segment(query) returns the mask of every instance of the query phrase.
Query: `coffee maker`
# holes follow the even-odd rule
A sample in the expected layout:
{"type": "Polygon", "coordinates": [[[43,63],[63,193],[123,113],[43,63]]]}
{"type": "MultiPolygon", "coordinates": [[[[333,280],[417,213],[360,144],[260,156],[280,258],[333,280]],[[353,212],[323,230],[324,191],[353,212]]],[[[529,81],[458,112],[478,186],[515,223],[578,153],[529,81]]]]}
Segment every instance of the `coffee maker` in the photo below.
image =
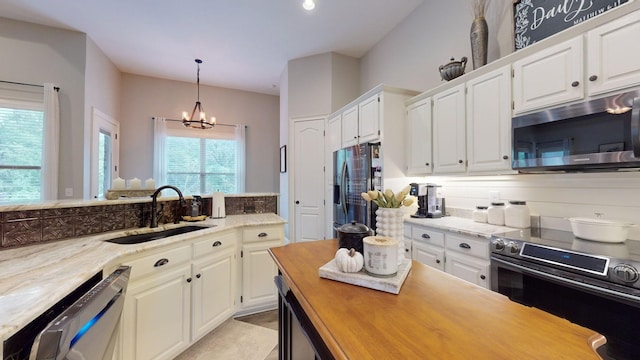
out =
{"type": "Polygon", "coordinates": [[[419,207],[416,213],[411,215],[411,217],[418,218],[439,218],[444,216],[445,211],[444,198],[437,197],[437,189],[440,185],[429,183],[424,183],[420,184],[416,183],[410,183],[410,195],[417,197],[417,202],[419,207]]]}

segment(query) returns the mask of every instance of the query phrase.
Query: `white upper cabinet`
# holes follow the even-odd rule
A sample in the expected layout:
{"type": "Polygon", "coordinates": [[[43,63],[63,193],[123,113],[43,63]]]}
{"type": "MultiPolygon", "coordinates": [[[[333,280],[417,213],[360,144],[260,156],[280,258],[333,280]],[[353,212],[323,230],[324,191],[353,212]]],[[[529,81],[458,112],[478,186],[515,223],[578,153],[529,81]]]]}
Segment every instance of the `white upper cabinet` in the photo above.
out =
{"type": "Polygon", "coordinates": [[[583,75],[583,37],[579,36],[568,41],[544,49],[534,54],[513,63],[513,113],[518,114],[532,110],[543,108],[584,98],[584,87],[582,83],[583,75]]]}
{"type": "Polygon", "coordinates": [[[640,46],[637,45],[640,38],[640,12],[636,11],[623,17],[605,24],[587,33],[587,67],[588,95],[597,95],[622,89],[640,84],[640,46]]]}
{"type": "Polygon", "coordinates": [[[328,124],[327,128],[328,132],[327,137],[328,145],[330,154],[337,150],[341,149],[342,139],[342,114],[338,114],[334,116],[327,119],[328,124]]]}
{"type": "Polygon", "coordinates": [[[358,144],[358,104],[349,108],[342,113],[342,147],[346,147],[358,144]]]}
{"type": "Polygon", "coordinates": [[[431,115],[432,111],[431,98],[428,98],[409,105],[407,108],[406,120],[407,124],[406,128],[407,132],[406,138],[407,158],[407,174],[428,174],[432,172],[432,139],[432,126],[431,115]]]}
{"type": "Polygon", "coordinates": [[[511,150],[511,84],[510,69],[508,65],[494,71],[470,80],[467,84],[466,111],[468,172],[481,172],[511,170],[510,156],[511,150]]]}
{"type": "Polygon", "coordinates": [[[376,140],[380,137],[380,95],[376,94],[358,103],[359,120],[358,129],[359,143],[364,143],[376,140]]]}
{"type": "Polygon", "coordinates": [[[434,173],[460,173],[466,171],[466,158],[465,113],[465,86],[462,84],[444,91],[433,96],[433,141],[434,173]]]}

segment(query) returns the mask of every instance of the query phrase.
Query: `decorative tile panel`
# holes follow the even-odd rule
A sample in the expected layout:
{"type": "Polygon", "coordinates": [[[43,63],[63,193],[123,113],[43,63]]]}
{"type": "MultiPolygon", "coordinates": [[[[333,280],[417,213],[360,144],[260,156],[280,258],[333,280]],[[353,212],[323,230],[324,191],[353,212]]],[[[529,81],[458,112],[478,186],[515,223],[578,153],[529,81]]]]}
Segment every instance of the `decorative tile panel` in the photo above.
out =
{"type": "Polygon", "coordinates": [[[63,216],[59,217],[55,217],[47,218],[42,219],[42,241],[60,240],[61,239],[69,238],[74,236],[74,228],[73,217],[69,216],[63,216]]]}
{"type": "Polygon", "coordinates": [[[8,222],[3,225],[3,233],[2,246],[6,247],[22,245],[39,242],[42,240],[42,228],[40,219],[31,219],[33,220],[14,221],[8,222]]]}

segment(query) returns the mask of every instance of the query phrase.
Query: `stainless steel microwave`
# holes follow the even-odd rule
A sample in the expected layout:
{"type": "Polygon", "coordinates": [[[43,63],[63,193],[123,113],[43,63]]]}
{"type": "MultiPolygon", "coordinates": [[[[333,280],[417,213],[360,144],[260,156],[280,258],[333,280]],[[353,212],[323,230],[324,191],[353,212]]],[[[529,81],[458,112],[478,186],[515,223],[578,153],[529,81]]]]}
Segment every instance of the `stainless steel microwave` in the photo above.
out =
{"type": "Polygon", "coordinates": [[[629,92],[516,117],[512,118],[512,168],[521,172],[572,171],[606,171],[622,169],[640,168],[640,88],[636,91],[629,92]]]}

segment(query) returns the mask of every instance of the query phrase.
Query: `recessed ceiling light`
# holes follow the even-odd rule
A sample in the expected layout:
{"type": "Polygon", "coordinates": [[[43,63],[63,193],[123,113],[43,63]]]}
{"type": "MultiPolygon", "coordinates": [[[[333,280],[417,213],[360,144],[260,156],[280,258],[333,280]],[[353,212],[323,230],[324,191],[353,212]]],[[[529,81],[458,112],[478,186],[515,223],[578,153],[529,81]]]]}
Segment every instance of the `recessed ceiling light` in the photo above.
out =
{"type": "Polygon", "coordinates": [[[315,8],[315,4],[314,0],[304,0],[304,1],[302,5],[305,10],[310,11],[314,9],[315,8]]]}

